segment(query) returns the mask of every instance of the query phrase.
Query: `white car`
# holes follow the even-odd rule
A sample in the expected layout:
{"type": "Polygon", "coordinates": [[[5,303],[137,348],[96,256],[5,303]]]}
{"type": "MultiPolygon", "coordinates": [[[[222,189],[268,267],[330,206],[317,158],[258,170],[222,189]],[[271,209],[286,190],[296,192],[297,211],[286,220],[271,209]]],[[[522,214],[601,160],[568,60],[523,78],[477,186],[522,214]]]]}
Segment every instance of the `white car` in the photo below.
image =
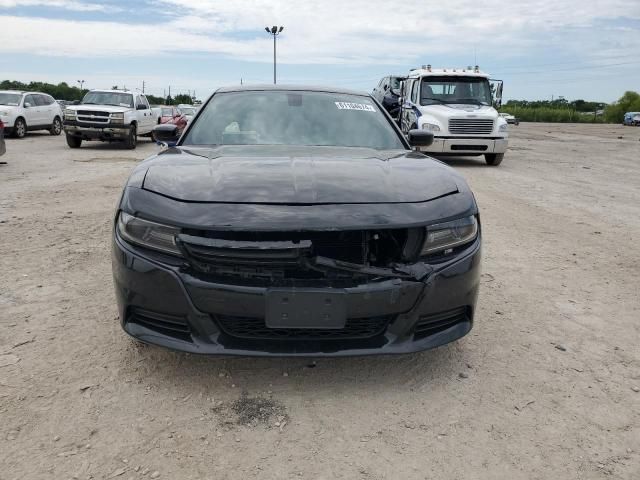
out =
{"type": "Polygon", "coordinates": [[[519,124],[519,120],[513,115],[505,112],[501,112],[503,113],[500,113],[500,116],[506,120],[508,124],[520,125],[519,124]]]}
{"type": "Polygon", "coordinates": [[[7,90],[9,91],[0,91],[0,119],[5,125],[5,132],[9,133],[18,138],[23,138],[28,131],[41,130],[47,130],[53,135],[59,135],[62,131],[62,111],[59,104],[49,95],[44,93],[7,90]]]}
{"type": "Polygon", "coordinates": [[[180,111],[186,117],[188,124],[192,121],[196,114],[198,110],[199,109],[195,106],[186,104],[179,104],[177,107],[180,111]]]}
{"type": "Polygon", "coordinates": [[[64,129],[68,146],[72,148],[79,148],[83,141],[97,140],[111,142],[123,142],[126,148],[136,149],[138,135],[151,137],[153,128],[157,126],[160,119],[161,109],[151,108],[145,95],[138,92],[119,90],[92,90],[87,93],[79,105],[67,106],[64,111],[64,129]]]}

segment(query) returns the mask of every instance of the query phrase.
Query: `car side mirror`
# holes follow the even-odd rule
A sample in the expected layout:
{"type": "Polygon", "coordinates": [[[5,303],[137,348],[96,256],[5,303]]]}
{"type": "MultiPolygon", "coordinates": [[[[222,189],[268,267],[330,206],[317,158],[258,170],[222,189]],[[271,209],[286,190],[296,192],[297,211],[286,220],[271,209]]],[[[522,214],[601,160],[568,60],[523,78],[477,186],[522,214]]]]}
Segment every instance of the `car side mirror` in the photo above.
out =
{"type": "Polygon", "coordinates": [[[174,144],[178,141],[180,137],[177,126],[172,124],[163,124],[156,126],[153,130],[153,138],[158,142],[170,144],[174,144]]]}
{"type": "Polygon", "coordinates": [[[24,103],[24,108],[30,108],[32,106],[31,103],[27,102],[24,103]]]}
{"type": "Polygon", "coordinates": [[[433,133],[425,130],[417,129],[411,129],[408,134],[408,138],[409,144],[413,147],[424,147],[429,146],[433,143],[434,137],[433,133]]]}
{"type": "Polygon", "coordinates": [[[146,110],[147,108],[147,106],[143,104],[138,104],[137,109],[138,110],[146,110]]]}

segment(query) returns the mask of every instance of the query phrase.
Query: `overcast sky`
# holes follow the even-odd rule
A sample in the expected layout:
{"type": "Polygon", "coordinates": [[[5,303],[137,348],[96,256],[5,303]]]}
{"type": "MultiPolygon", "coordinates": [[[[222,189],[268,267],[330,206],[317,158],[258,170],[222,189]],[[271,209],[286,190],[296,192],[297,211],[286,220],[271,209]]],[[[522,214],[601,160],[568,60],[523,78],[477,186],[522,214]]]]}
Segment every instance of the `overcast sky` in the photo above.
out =
{"type": "Polygon", "coordinates": [[[640,0],[449,0],[445,1],[319,0],[0,0],[0,78],[74,83],[81,78],[89,88],[103,88],[115,85],[141,89],[143,79],[148,93],[162,95],[171,84],[172,93],[194,90],[201,99],[223,84],[272,82],[273,42],[263,27],[276,24],[286,26],[278,41],[279,83],[302,83],[340,86],[369,91],[386,74],[402,74],[420,64],[449,67],[473,65],[476,60],[482,69],[505,81],[506,98],[542,99],[560,96],[609,102],[619,98],[625,90],[640,90],[640,0]]]}

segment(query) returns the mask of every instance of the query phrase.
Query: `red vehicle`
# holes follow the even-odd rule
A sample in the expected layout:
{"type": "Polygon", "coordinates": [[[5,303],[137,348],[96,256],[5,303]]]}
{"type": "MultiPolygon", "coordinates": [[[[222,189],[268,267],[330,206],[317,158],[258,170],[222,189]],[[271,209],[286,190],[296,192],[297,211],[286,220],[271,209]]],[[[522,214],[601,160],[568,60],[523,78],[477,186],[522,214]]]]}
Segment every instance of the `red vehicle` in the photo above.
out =
{"type": "Polygon", "coordinates": [[[159,120],[159,124],[172,124],[178,126],[178,131],[180,135],[187,125],[187,118],[178,108],[170,106],[162,106],[161,109],[161,114],[159,120]]]}

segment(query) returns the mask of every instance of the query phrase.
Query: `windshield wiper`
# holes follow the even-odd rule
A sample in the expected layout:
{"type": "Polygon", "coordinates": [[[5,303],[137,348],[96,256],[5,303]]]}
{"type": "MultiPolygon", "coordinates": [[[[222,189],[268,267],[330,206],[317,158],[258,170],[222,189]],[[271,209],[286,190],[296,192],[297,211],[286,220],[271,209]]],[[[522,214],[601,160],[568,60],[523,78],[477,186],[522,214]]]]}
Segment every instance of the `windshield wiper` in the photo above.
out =
{"type": "Polygon", "coordinates": [[[437,102],[439,102],[441,104],[445,104],[449,103],[445,101],[440,99],[434,98],[421,98],[422,102],[426,101],[427,100],[431,100],[437,102]]]}
{"type": "Polygon", "coordinates": [[[478,105],[486,106],[490,105],[486,102],[481,101],[476,99],[464,98],[465,99],[461,99],[454,102],[452,103],[465,104],[471,104],[478,105]]]}

